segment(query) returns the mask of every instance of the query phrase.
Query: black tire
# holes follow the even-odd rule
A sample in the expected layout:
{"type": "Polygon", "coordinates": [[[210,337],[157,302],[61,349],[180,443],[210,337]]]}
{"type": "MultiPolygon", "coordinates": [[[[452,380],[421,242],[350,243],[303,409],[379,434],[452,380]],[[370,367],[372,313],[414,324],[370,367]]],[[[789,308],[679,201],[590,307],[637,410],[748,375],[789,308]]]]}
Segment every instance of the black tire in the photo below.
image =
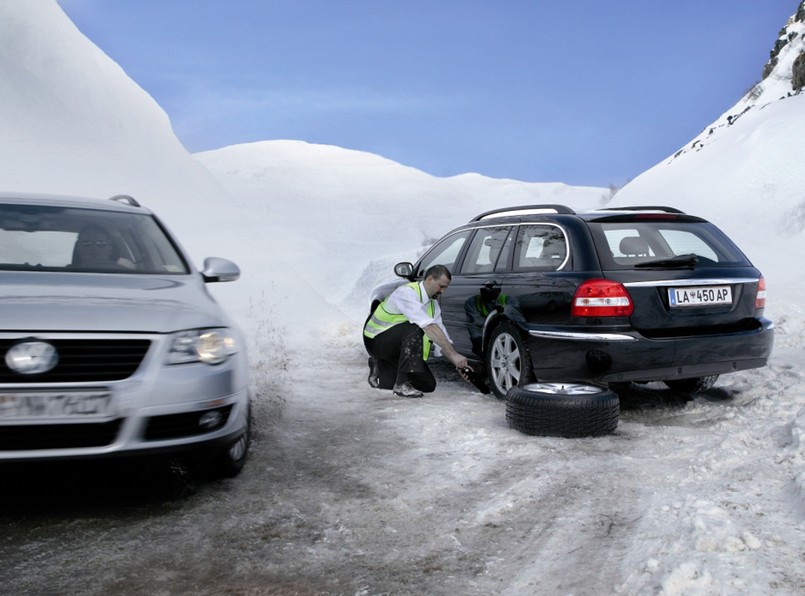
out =
{"type": "Polygon", "coordinates": [[[667,380],[663,382],[669,389],[681,393],[690,394],[702,392],[712,388],[720,375],[710,375],[708,376],[698,377],[686,379],[672,380],[667,380]]]}
{"type": "Polygon", "coordinates": [[[520,331],[512,323],[504,322],[493,330],[485,352],[487,372],[489,379],[489,386],[499,399],[505,399],[509,390],[532,380],[533,376],[530,354],[520,331]]]}
{"type": "Polygon", "coordinates": [[[576,383],[555,383],[534,383],[510,389],[507,395],[506,414],[507,423],[510,427],[529,435],[562,437],[571,438],[607,435],[617,428],[619,413],[619,398],[612,390],[595,385],[576,383]]]}

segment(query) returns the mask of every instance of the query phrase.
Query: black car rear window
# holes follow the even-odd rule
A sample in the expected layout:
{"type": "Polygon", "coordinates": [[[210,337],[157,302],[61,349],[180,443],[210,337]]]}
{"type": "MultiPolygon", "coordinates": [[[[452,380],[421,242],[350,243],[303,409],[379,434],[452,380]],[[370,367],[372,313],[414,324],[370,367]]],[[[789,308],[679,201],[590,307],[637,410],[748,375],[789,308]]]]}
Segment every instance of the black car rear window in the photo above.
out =
{"type": "Polygon", "coordinates": [[[604,270],[624,270],[640,268],[684,266],[694,262],[696,266],[723,267],[750,266],[749,261],[728,237],[715,226],[706,222],[660,221],[637,221],[629,222],[620,221],[616,222],[588,222],[604,270]]]}

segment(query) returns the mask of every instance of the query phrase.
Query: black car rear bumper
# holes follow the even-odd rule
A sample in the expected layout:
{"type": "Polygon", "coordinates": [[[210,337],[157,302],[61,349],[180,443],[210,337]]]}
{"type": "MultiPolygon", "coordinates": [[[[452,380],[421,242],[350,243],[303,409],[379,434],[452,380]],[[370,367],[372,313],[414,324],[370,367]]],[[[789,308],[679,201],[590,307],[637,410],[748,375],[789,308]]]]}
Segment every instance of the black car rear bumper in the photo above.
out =
{"type": "Polygon", "coordinates": [[[762,319],[758,328],[738,332],[677,337],[648,338],[634,331],[618,332],[581,332],[563,329],[527,329],[530,354],[536,377],[545,380],[592,380],[602,382],[657,381],[680,379],[727,373],[765,366],[771,353],[773,345],[774,324],[766,319],[762,319]]]}

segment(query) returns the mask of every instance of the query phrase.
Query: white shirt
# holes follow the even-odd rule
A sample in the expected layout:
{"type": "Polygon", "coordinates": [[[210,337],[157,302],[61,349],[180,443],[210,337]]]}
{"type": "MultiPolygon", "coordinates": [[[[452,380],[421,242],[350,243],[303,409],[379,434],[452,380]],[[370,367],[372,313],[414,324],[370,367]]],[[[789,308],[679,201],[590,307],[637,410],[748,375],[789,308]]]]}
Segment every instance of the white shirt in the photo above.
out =
{"type": "MultiPolygon", "coordinates": [[[[422,282],[419,282],[421,298],[414,289],[406,284],[396,289],[388,298],[387,305],[389,311],[402,314],[412,323],[423,329],[434,322],[442,331],[447,339],[452,342],[442,321],[440,305],[438,301],[434,301],[434,317],[430,316],[428,312],[428,304],[430,300],[422,282]]],[[[434,355],[441,355],[438,346],[434,343],[434,355]]]]}

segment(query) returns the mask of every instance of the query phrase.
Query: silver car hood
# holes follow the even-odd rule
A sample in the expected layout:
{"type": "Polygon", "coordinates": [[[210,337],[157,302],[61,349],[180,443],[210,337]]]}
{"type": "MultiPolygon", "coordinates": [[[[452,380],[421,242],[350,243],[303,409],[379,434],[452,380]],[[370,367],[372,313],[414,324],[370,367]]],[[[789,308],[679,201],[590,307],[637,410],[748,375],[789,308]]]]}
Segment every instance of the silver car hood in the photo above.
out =
{"type": "Polygon", "coordinates": [[[169,276],[32,272],[0,272],[0,331],[40,331],[137,332],[164,333],[193,328],[226,325],[227,321],[218,305],[207,292],[200,275],[169,276]]]}

